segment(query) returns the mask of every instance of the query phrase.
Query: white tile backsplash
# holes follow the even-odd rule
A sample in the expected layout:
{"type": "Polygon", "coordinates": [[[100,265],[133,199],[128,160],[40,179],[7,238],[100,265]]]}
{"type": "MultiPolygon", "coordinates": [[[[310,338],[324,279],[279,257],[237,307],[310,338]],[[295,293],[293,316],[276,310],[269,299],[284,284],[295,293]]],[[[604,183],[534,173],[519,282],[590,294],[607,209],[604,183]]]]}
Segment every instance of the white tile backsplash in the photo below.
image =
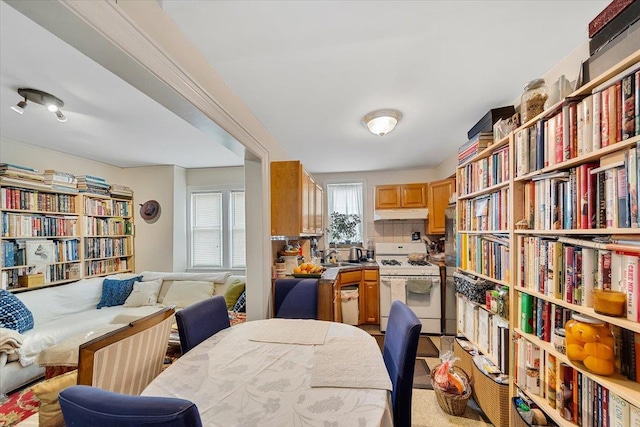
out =
{"type": "Polygon", "coordinates": [[[423,237],[425,230],[425,220],[397,220],[393,221],[379,221],[367,223],[368,237],[373,238],[375,243],[385,242],[386,243],[398,242],[402,243],[407,242],[411,242],[411,234],[416,231],[419,231],[423,237]]]}

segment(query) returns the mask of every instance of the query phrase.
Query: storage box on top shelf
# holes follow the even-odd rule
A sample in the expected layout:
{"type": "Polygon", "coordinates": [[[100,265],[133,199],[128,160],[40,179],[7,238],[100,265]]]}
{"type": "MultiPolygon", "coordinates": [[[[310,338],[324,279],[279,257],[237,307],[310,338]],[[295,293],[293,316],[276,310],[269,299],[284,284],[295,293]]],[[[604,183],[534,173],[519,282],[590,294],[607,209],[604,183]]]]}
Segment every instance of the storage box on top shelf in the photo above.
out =
{"type": "Polygon", "coordinates": [[[590,37],[589,46],[590,55],[592,55],[605,46],[626,30],[634,23],[640,19],[640,2],[636,1],[628,1],[626,7],[617,15],[609,21],[596,33],[590,37]]]}
{"type": "Polygon", "coordinates": [[[474,138],[478,134],[482,132],[493,132],[493,125],[500,119],[511,117],[515,114],[515,109],[513,105],[491,109],[468,131],[467,135],[470,140],[474,138]]]}

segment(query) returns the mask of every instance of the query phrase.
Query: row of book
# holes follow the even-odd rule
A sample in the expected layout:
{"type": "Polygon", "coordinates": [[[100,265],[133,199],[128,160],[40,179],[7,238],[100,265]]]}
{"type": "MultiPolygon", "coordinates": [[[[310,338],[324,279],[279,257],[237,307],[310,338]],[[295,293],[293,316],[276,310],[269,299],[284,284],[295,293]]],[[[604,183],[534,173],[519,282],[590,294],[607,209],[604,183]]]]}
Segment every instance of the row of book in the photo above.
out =
{"type": "Polygon", "coordinates": [[[519,274],[517,281],[518,286],[544,294],[572,304],[588,307],[593,307],[593,289],[607,289],[627,293],[625,314],[628,319],[636,322],[640,321],[640,292],[638,288],[640,284],[640,253],[629,252],[607,249],[607,244],[562,237],[558,240],[542,237],[522,236],[519,243],[521,250],[519,274]]]}
{"type": "Polygon", "coordinates": [[[579,426],[592,427],[603,427],[614,426],[619,427],[634,426],[640,424],[640,408],[636,407],[571,365],[560,360],[553,354],[542,350],[535,344],[529,341],[524,336],[516,335],[514,342],[515,383],[522,390],[545,399],[550,407],[556,410],[562,418],[579,426]]]}
{"type": "Polygon", "coordinates": [[[44,283],[47,284],[63,281],[71,281],[80,279],[81,265],[80,263],[73,263],[71,264],[54,264],[47,266],[44,272],[44,283]]]}
{"type": "Polygon", "coordinates": [[[509,354],[510,340],[509,325],[507,320],[497,315],[470,301],[462,296],[457,296],[458,329],[479,345],[479,350],[489,356],[496,362],[496,366],[499,372],[509,375],[509,354]]]}
{"type": "Polygon", "coordinates": [[[491,154],[491,156],[469,163],[459,170],[458,179],[458,187],[462,196],[483,190],[490,187],[509,181],[509,147],[505,146],[491,154]]]}
{"type": "Polygon", "coordinates": [[[84,211],[86,215],[107,216],[130,217],[132,214],[130,201],[124,201],[99,199],[84,198],[84,211]]]}
{"type": "Polygon", "coordinates": [[[458,152],[458,166],[472,159],[476,156],[482,151],[488,147],[493,144],[493,132],[480,132],[472,138],[466,143],[459,147],[458,152]]]}
{"type": "Polygon", "coordinates": [[[18,214],[7,212],[2,212],[2,237],[54,237],[77,236],[79,232],[77,224],[77,217],[67,217],[40,215],[36,214],[31,215],[25,214],[18,214]]]}
{"type": "Polygon", "coordinates": [[[501,188],[500,190],[492,193],[482,195],[472,199],[461,200],[462,206],[460,210],[459,224],[459,230],[476,231],[507,230],[509,226],[509,216],[508,212],[509,200],[509,188],[501,188]]]}
{"type": "MultiPolygon", "coordinates": [[[[27,247],[38,243],[38,241],[30,240],[28,246],[25,240],[2,240],[3,263],[2,267],[18,267],[31,266],[33,259],[29,259],[35,255],[26,252],[27,247]]],[[[46,241],[46,244],[51,245],[53,250],[51,252],[52,258],[47,260],[50,263],[70,262],[79,260],[79,252],[78,248],[79,244],[79,239],[62,239],[46,241]]]]}
{"type": "MultiPolygon", "coordinates": [[[[533,335],[545,342],[551,342],[555,340],[554,334],[560,329],[564,329],[574,312],[568,308],[558,305],[543,299],[535,297],[525,293],[520,293],[520,314],[519,325],[522,332],[533,335]]],[[[635,356],[640,356],[640,334],[618,326],[605,323],[613,336],[614,371],[633,381],[640,383],[640,360],[635,356]]]]}
{"type": "Polygon", "coordinates": [[[95,217],[85,217],[84,220],[83,228],[85,235],[96,236],[112,236],[131,235],[133,230],[133,225],[130,221],[120,217],[99,218],[95,217]]]}
{"type": "Polygon", "coordinates": [[[125,256],[131,256],[132,250],[130,239],[126,238],[85,238],[84,253],[85,259],[94,259],[125,256]]]}
{"type": "Polygon", "coordinates": [[[0,273],[0,289],[8,289],[8,290],[20,288],[21,286],[19,281],[21,276],[28,274],[30,269],[26,267],[21,268],[2,270],[0,273]]]}
{"type": "Polygon", "coordinates": [[[523,218],[529,229],[591,229],[614,228],[638,228],[640,224],[640,215],[638,215],[638,182],[640,170],[638,166],[639,146],[637,145],[603,157],[599,163],[586,163],[567,170],[537,175],[523,185],[523,218]]]}
{"type": "Polygon", "coordinates": [[[133,192],[130,187],[119,184],[110,184],[103,178],[91,175],[77,175],[67,172],[50,169],[46,169],[42,174],[37,169],[19,165],[4,163],[0,163],[0,183],[10,186],[31,186],[63,193],[77,194],[78,192],[129,199],[133,198],[133,192]]]}
{"type": "Polygon", "coordinates": [[[85,263],[85,277],[123,272],[128,271],[128,259],[124,257],[123,258],[119,258],[104,260],[100,260],[90,261],[85,263]]]}
{"type": "Polygon", "coordinates": [[[75,196],[65,194],[43,193],[38,191],[7,187],[2,187],[0,190],[0,205],[3,209],[18,210],[41,211],[39,212],[75,213],[75,196]]]}
{"type": "Polygon", "coordinates": [[[594,89],[592,94],[581,99],[568,99],[557,113],[547,119],[540,120],[533,126],[518,130],[514,136],[515,164],[515,176],[519,177],[538,170],[581,156],[640,134],[640,107],[638,99],[640,95],[640,72],[637,64],[631,68],[594,89]]]}
{"type": "Polygon", "coordinates": [[[469,271],[473,271],[500,281],[510,281],[510,249],[507,236],[495,235],[477,235],[459,234],[460,268],[469,271]]]}

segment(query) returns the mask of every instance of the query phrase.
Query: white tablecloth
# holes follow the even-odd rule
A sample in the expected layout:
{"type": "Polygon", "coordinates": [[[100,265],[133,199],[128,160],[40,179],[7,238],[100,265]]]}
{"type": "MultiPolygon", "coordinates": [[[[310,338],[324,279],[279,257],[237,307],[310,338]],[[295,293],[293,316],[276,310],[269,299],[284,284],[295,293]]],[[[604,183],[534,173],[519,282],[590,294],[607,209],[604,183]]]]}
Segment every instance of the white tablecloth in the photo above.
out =
{"type": "MultiPolygon", "coordinates": [[[[392,421],[389,392],[380,389],[322,388],[310,388],[310,381],[313,364],[315,346],[258,342],[249,340],[254,330],[268,324],[271,320],[260,320],[243,323],[222,331],[202,343],[182,357],[155,379],[141,394],[148,396],[166,396],[183,398],[193,401],[198,407],[204,426],[244,427],[283,426],[356,427],[373,426],[392,427],[392,421]]],[[[368,336],[362,329],[340,323],[331,323],[327,333],[327,337],[346,336],[368,336]]],[[[344,355],[336,354],[335,361],[348,369],[351,364],[357,364],[359,360],[347,360],[344,355]]]]}

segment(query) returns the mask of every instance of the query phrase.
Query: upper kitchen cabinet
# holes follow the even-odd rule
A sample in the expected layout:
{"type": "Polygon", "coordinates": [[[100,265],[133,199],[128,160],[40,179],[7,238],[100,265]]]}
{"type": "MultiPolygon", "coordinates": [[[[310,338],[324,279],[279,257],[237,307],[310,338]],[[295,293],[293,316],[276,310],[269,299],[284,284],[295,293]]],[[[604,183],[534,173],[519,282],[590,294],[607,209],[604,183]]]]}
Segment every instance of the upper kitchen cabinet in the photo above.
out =
{"type": "Polygon", "coordinates": [[[445,234],[445,210],[449,203],[450,196],[455,192],[455,178],[451,178],[429,183],[428,190],[428,221],[427,234],[445,234]]]}
{"type": "Polygon", "coordinates": [[[282,161],[271,163],[271,236],[310,236],[322,234],[322,218],[318,221],[318,208],[322,209],[322,195],[318,198],[318,187],[309,173],[305,171],[300,161],[282,161]]]}
{"type": "Polygon", "coordinates": [[[315,228],[316,234],[320,235],[323,234],[324,220],[324,192],[321,186],[315,184],[315,228]]]}
{"type": "Polygon", "coordinates": [[[402,185],[390,185],[376,186],[375,209],[387,209],[410,208],[423,208],[427,207],[427,192],[428,184],[406,184],[402,185]]]}

